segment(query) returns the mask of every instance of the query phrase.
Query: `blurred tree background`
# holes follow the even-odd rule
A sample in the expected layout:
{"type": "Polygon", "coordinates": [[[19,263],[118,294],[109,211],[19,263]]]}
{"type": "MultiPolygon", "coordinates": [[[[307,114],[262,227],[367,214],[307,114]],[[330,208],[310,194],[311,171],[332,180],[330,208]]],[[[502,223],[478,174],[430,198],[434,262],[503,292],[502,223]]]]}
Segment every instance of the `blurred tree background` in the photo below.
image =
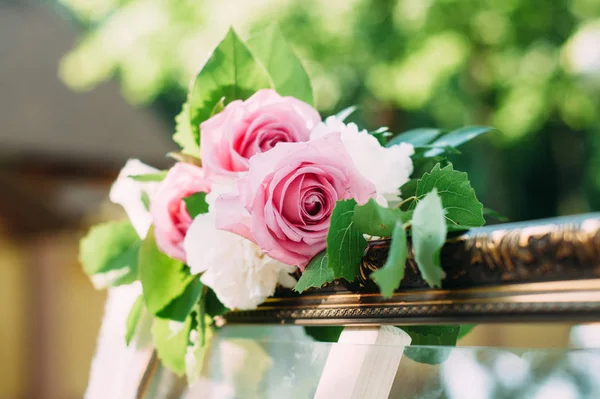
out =
{"type": "Polygon", "coordinates": [[[325,115],[356,103],[360,107],[355,119],[368,129],[386,125],[395,133],[417,127],[453,128],[470,123],[496,126],[499,131],[465,146],[463,154],[453,159],[458,169],[467,171],[482,202],[514,220],[531,219],[600,209],[600,38],[600,2],[596,0],[258,0],[243,1],[170,0],[59,0],[59,9],[81,27],[81,40],[63,59],[60,68],[61,79],[74,90],[88,90],[109,79],[118,79],[125,99],[137,106],[150,106],[170,122],[179,111],[190,82],[230,24],[245,36],[268,23],[278,22],[309,70],[316,94],[318,109],[325,115]]]}

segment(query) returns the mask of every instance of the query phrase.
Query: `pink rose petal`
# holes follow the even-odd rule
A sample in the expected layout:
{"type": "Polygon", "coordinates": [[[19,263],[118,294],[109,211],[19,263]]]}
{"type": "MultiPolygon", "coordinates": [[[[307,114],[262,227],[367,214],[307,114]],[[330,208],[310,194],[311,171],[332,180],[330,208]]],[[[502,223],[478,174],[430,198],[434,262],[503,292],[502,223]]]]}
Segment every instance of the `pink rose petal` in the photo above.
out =
{"type": "Polygon", "coordinates": [[[307,104],[292,97],[282,97],[274,91],[269,89],[259,91],[245,101],[234,101],[227,105],[224,110],[201,124],[201,156],[206,173],[210,178],[217,177],[239,177],[249,169],[249,161],[254,155],[263,153],[271,149],[281,142],[300,142],[309,140],[311,129],[322,120],[317,111],[307,104]]]}
{"type": "Polygon", "coordinates": [[[345,149],[338,135],[333,134],[310,142],[292,143],[281,142],[269,151],[255,154],[249,161],[249,173],[238,181],[239,195],[224,197],[217,199],[217,227],[239,234],[252,240],[272,258],[289,265],[298,265],[302,270],[312,257],[324,249],[332,212],[337,200],[354,198],[360,205],[375,197],[375,186],[359,173],[345,149]]]}
{"type": "Polygon", "coordinates": [[[203,169],[193,165],[184,163],[176,163],[169,171],[151,198],[150,211],[155,228],[155,237],[158,248],[167,255],[175,259],[186,262],[186,255],[183,244],[184,239],[192,220],[187,210],[183,199],[197,192],[210,192],[210,185],[205,176],[203,169]]]}

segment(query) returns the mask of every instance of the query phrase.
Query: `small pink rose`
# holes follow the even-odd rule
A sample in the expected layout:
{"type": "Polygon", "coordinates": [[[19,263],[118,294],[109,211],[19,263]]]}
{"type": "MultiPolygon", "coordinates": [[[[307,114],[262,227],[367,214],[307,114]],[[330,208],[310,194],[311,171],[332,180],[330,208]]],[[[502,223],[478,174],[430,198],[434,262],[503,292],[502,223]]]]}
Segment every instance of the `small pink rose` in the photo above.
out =
{"type": "Polygon", "coordinates": [[[249,159],[256,154],[264,153],[280,142],[301,142],[308,141],[312,129],[321,119],[317,111],[307,104],[293,97],[283,97],[268,88],[257,92],[246,101],[237,100],[228,104],[223,111],[204,122],[200,125],[201,137],[201,156],[207,175],[211,178],[215,176],[236,177],[249,169],[249,159]]]}
{"type": "Polygon", "coordinates": [[[210,192],[210,187],[202,168],[186,163],[177,163],[171,168],[151,199],[150,211],[155,228],[155,237],[158,248],[170,257],[186,262],[186,254],[184,248],[184,239],[192,220],[187,210],[183,199],[197,192],[210,192]]]}
{"type": "Polygon", "coordinates": [[[324,249],[332,212],[338,200],[354,198],[361,205],[375,195],[375,186],[359,173],[346,151],[338,133],[304,143],[282,143],[268,152],[254,156],[250,161],[250,169],[247,175],[238,179],[239,194],[225,194],[216,200],[216,227],[244,236],[254,242],[272,258],[289,265],[298,265],[302,271],[312,257],[324,249]]]}

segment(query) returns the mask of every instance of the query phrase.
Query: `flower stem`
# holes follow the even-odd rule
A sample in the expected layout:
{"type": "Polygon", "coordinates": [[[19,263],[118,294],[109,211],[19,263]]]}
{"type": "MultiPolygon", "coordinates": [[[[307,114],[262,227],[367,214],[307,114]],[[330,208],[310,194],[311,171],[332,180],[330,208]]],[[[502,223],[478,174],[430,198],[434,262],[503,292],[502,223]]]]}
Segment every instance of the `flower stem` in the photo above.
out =
{"type": "Polygon", "coordinates": [[[409,201],[415,200],[415,201],[419,199],[415,196],[412,196],[405,199],[397,205],[396,206],[395,208],[399,208],[403,205],[409,201]]]}

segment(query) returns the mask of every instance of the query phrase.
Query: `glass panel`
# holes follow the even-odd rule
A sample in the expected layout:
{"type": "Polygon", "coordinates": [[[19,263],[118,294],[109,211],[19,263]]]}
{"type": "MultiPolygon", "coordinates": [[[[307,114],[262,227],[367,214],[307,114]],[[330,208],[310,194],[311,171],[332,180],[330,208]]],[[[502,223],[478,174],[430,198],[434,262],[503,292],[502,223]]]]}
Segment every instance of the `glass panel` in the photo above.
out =
{"type": "MultiPolygon", "coordinates": [[[[600,398],[600,349],[541,350],[464,347],[433,347],[415,346],[407,348],[386,345],[380,346],[368,345],[370,353],[388,354],[405,350],[392,387],[390,398],[415,398],[481,399],[520,398],[543,399],[600,398]]],[[[209,398],[279,398],[292,399],[313,398],[319,384],[329,353],[333,347],[351,354],[364,349],[366,345],[334,344],[314,342],[305,336],[301,328],[255,327],[236,327],[222,330],[215,339],[206,360],[203,374],[198,382],[186,390],[183,399],[209,398]]]]}

